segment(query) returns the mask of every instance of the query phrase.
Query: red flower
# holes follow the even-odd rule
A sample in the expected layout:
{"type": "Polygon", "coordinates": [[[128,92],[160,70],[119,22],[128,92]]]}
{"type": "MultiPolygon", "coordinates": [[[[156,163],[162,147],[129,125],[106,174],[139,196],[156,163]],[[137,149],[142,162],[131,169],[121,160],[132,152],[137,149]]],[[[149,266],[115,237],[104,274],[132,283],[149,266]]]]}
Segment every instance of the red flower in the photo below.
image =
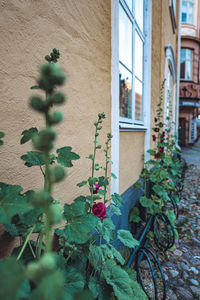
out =
{"type": "Polygon", "coordinates": [[[159,128],[154,128],[155,133],[156,132],[159,132],[159,128]]]}
{"type": "Polygon", "coordinates": [[[93,194],[97,194],[98,191],[100,187],[100,185],[96,184],[94,184],[93,187],[93,194]]]}
{"type": "Polygon", "coordinates": [[[159,153],[156,153],[154,157],[157,159],[158,158],[162,155],[158,152],[159,153]]]}
{"type": "Polygon", "coordinates": [[[161,137],[164,138],[165,136],[165,132],[163,130],[161,137]]]}
{"type": "Polygon", "coordinates": [[[106,217],[106,207],[104,203],[100,202],[98,203],[93,205],[92,211],[94,215],[100,218],[102,222],[106,217]]]}
{"type": "Polygon", "coordinates": [[[160,147],[159,152],[162,153],[164,152],[164,147],[160,147]]]}
{"type": "Polygon", "coordinates": [[[153,141],[156,141],[156,136],[154,135],[152,135],[153,141]]]}
{"type": "Polygon", "coordinates": [[[162,139],[161,138],[160,143],[163,143],[165,141],[162,139]]]}
{"type": "Polygon", "coordinates": [[[159,120],[155,117],[154,120],[155,123],[159,120]]]}

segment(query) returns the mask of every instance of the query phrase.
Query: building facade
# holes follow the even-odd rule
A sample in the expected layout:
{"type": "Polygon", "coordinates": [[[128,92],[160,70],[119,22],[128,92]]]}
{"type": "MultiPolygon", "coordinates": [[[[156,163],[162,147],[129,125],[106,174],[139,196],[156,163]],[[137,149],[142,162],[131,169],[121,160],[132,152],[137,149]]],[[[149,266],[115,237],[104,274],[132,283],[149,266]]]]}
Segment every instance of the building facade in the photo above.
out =
{"type": "MultiPolygon", "coordinates": [[[[178,87],[179,81],[177,69],[178,53],[179,15],[179,1],[147,0],[84,0],[28,1],[13,0],[9,1],[1,1],[0,30],[1,43],[0,48],[2,60],[0,73],[1,79],[1,95],[2,99],[0,129],[6,133],[4,145],[1,149],[0,181],[15,184],[23,185],[24,190],[35,189],[41,186],[43,177],[39,169],[25,167],[20,156],[30,150],[31,145],[20,145],[21,132],[31,127],[43,127],[43,121],[28,108],[27,101],[32,93],[29,88],[33,84],[37,74],[37,69],[43,57],[55,47],[59,49],[61,53],[59,64],[63,67],[68,79],[63,91],[67,94],[68,100],[64,108],[65,121],[58,128],[59,136],[56,147],[71,146],[81,157],[68,172],[67,180],[58,184],[54,192],[63,203],[71,203],[75,197],[88,192],[87,187],[83,187],[81,191],[76,184],[90,176],[91,168],[90,161],[84,158],[92,151],[93,137],[93,123],[98,113],[104,111],[106,115],[102,134],[99,138],[100,144],[104,144],[106,133],[111,132],[113,136],[111,148],[111,159],[113,163],[110,170],[116,175],[118,179],[111,179],[111,193],[117,192],[122,195],[126,204],[123,216],[126,228],[128,212],[130,208],[138,199],[138,192],[133,188],[133,184],[137,181],[144,166],[144,162],[148,157],[147,150],[153,145],[151,137],[157,105],[159,101],[161,84],[166,78],[163,106],[164,116],[166,120],[169,104],[172,109],[172,120],[178,125],[178,87]],[[169,92],[171,96],[169,101],[169,92]]],[[[99,165],[104,163],[104,154],[98,154],[99,165]]]]}
{"type": "Polygon", "coordinates": [[[180,112],[179,116],[180,136],[180,144],[185,145],[192,144],[198,139],[199,133],[200,103],[200,70],[199,72],[200,62],[199,58],[200,56],[200,0],[182,0],[181,25],[181,50],[180,73],[180,112]]]}

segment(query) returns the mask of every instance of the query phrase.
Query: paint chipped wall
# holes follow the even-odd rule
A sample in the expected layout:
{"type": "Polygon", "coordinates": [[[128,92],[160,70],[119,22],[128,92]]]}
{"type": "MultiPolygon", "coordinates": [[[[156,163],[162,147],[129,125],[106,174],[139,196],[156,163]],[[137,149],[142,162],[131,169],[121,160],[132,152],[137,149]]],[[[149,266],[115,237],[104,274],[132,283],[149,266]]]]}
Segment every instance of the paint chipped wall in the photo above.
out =
{"type": "MultiPolygon", "coordinates": [[[[67,179],[55,187],[56,198],[61,199],[62,203],[71,201],[81,193],[87,192],[85,188],[80,189],[75,185],[89,176],[91,171],[91,162],[85,158],[92,150],[94,128],[93,123],[99,112],[104,111],[107,117],[104,123],[104,129],[101,134],[106,138],[106,133],[111,131],[111,122],[110,118],[111,112],[110,78],[111,60],[111,30],[110,1],[98,0],[44,0],[40,1],[34,0],[13,0],[5,1],[1,0],[0,5],[0,51],[1,55],[0,82],[1,103],[0,118],[0,130],[6,133],[4,140],[5,144],[0,149],[1,162],[0,167],[0,181],[12,184],[18,184],[23,186],[24,190],[37,188],[43,186],[43,177],[38,167],[27,168],[19,157],[31,149],[31,144],[20,145],[21,131],[33,127],[43,128],[44,121],[40,115],[31,111],[28,105],[28,100],[33,91],[30,91],[30,86],[34,85],[39,65],[43,61],[43,57],[55,47],[60,49],[61,55],[59,63],[67,77],[67,82],[63,89],[68,99],[66,104],[61,108],[65,118],[64,122],[56,128],[58,137],[55,147],[72,146],[73,150],[81,156],[80,160],[74,162],[74,167],[67,170],[67,179]]],[[[101,165],[104,160],[104,154],[97,156],[101,165]]],[[[103,143],[104,138],[100,136],[99,141],[103,143]]]]}

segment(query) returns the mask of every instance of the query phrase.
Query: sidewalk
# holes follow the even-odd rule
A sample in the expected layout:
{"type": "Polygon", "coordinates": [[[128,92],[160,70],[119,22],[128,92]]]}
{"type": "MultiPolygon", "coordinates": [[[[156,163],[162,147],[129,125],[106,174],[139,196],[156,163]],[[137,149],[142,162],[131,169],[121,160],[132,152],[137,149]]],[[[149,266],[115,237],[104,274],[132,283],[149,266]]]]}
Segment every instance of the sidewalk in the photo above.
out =
{"type": "Polygon", "coordinates": [[[168,290],[167,300],[187,300],[200,299],[200,140],[193,146],[182,149],[182,157],[186,160],[187,166],[184,179],[184,186],[179,207],[179,217],[177,221],[177,229],[179,233],[179,239],[174,252],[169,252],[169,261],[163,263],[163,268],[167,282],[168,290]]]}
{"type": "Polygon", "coordinates": [[[182,156],[185,160],[187,164],[193,164],[199,167],[200,169],[200,138],[193,146],[183,147],[182,148],[182,156]]]}

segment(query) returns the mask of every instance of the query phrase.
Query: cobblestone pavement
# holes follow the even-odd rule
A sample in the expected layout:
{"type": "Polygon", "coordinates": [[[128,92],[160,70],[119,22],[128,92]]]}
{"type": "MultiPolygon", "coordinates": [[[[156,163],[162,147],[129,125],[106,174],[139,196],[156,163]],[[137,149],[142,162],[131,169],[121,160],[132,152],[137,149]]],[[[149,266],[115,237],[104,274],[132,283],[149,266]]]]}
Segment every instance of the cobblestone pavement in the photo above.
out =
{"type": "Polygon", "coordinates": [[[167,299],[171,300],[182,299],[180,300],[200,299],[200,142],[189,149],[183,149],[183,157],[188,162],[184,178],[184,186],[179,207],[179,217],[177,223],[177,227],[179,234],[179,239],[176,245],[176,250],[172,252],[168,251],[168,260],[162,263],[163,271],[164,271],[168,289],[167,295],[167,299]]]}

